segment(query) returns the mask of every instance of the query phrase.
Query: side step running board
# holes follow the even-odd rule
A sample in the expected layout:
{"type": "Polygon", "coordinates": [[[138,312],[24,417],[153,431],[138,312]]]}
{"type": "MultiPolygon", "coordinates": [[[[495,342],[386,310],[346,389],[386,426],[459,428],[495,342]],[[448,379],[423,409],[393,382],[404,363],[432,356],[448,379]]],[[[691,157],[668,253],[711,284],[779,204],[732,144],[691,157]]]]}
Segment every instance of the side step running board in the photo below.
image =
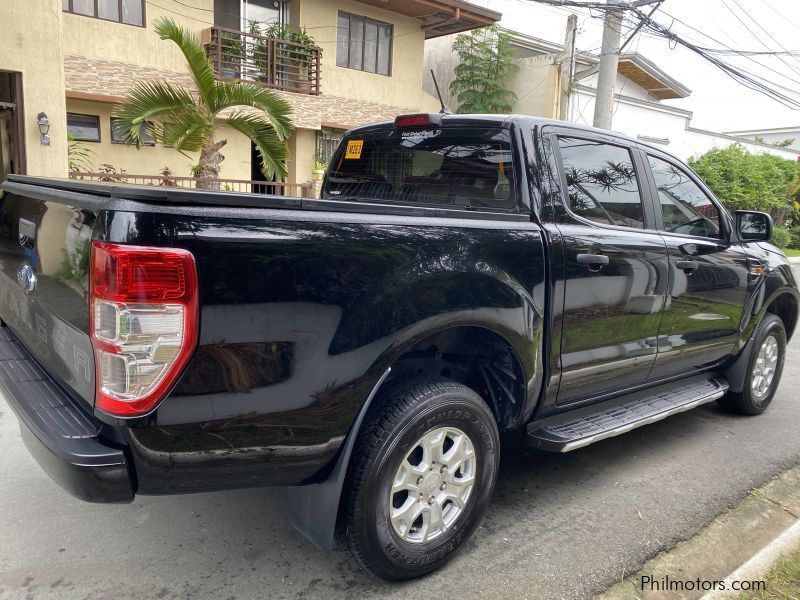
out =
{"type": "Polygon", "coordinates": [[[612,400],[532,422],[528,426],[527,445],[539,449],[557,452],[566,452],[580,448],[601,440],[619,435],[639,427],[656,422],[674,414],[689,410],[722,397],[729,387],[725,379],[703,376],[667,384],[612,400]]]}

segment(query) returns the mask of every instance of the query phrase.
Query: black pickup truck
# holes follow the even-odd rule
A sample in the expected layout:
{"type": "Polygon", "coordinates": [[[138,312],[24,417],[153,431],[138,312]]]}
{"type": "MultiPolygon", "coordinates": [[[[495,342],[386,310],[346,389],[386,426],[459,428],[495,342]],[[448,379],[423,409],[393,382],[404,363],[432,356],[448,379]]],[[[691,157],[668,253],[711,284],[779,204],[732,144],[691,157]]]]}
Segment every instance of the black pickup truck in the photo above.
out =
{"type": "Polygon", "coordinates": [[[407,579],[443,565],[472,536],[493,493],[501,447],[570,451],[714,400],[731,411],[752,415],[764,411],[773,398],[798,316],[798,289],[785,255],[769,243],[772,223],[763,212],[727,212],[691,170],[660,148],[607,132],[522,116],[456,116],[422,113],[349,131],[331,163],[318,200],[18,177],[4,182],[0,213],[0,386],[20,421],[23,439],[43,469],[69,493],[93,502],[131,502],[136,494],[170,494],[263,485],[289,486],[289,514],[300,531],[325,550],[337,534],[363,567],[387,579],[407,579]]]}

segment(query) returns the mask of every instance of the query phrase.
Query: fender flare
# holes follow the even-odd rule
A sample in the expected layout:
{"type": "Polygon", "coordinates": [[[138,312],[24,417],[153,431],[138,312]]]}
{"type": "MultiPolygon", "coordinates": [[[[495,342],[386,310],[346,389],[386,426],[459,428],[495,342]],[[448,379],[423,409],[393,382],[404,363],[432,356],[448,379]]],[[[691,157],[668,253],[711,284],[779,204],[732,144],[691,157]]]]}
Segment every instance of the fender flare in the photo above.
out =
{"type": "Polygon", "coordinates": [[[333,545],[341,495],[354,445],[363,420],[374,398],[391,371],[390,366],[382,375],[373,388],[360,410],[346,438],[338,458],[327,479],[319,483],[289,487],[287,493],[289,518],[294,527],[323,552],[329,552],[333,545]]]}
{"type": "Polygon", "coordinates": [[[765,293],[763,287],[759,292],[759,296],[753,307],[753,313],[756,318],[751,333],[743,347],[733,361],[724,369],[724,373],[729,385],[729,392],[741,393],[744,387],[748,372],[747,368],[753,347],[753,335],[757,329],[761,324],[769,306],[780,296],[784,294],[791,294],[793,290],[785,288],[780,288],[772,293],[768,299],[764,299],[765,293]]]}

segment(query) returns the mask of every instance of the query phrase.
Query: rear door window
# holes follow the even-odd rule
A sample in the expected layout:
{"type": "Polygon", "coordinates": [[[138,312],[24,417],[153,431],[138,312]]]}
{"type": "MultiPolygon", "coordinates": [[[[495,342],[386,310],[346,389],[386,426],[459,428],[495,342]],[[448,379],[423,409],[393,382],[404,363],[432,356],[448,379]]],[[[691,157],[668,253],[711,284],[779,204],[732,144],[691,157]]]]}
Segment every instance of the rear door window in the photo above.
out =
{"type": "Polygon", "coordinates": [[[564,137],[559,137],[558,141],[567,185],[567,204],[572,213],[585,219],[606,225],[621,226],[640,229],[644,227],[644,211],[637,177],[630,150],[626,148],[592,140],[564,137]]]}
{"type": "Polygon", "coordinates": [[[429,205],[451,205],[455,207],[481,207],[491,209],[510,209],[516,205],[510,133],[502,128],[449,127],[426,129],[399,129],[393,127],[365,132],[356,132],[344,140],[332,161],[322,194],[322,198],[355,200],[369,202],[380,201],[429,205]]]}

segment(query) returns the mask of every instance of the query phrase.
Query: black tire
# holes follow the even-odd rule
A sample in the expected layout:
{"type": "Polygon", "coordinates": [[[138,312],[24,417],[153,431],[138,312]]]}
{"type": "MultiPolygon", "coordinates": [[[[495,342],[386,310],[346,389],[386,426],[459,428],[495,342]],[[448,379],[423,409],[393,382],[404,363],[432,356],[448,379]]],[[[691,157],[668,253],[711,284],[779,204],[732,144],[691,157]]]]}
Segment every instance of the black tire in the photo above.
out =
{"type": "MultiPolygon", "coordinates": [[[[392,384],[376,399],[358,435],[343,496],[339,524],[339,537],[362,567],[374,574],[388,580],[404,580],[414,578],[438,569],[454,556],[475,531],[489,503],[495,485],[499,459],[499,437],[494,417],[483,399],[472,389],[451,380],[427,378],[392,384]],[[405,540],[391,522],[389,503],[396,502],[397,492],[392,495],[391,487],[401,464],[413,463],[411,457],[427,434],[434,435],[447,428],[464,433],[474,453],[472,485],[462,508],[455,508],[457,515],[449,525],[440,528],[434,539],[405,540]]],[[[433,465],[419,488],[421,494],[432,493],[428,498],[440,497],[452,492],[439,493],[439,483],[450,474],[437,475],[433,465]]],[[[409,491],[400,504],[424,501],[409,491]]],[[[405,532],[411,536],[417,530],[410,524],[405,532]]],[[[445,500],[441,515],[451,509],[445,500]]],[[[417,468],[427,469],[421,458],[417,468]]],[[[456,489],[451,478],[451,490],[456,489]]],[[[415,471],[411,479],[418,478],[415,471]]]]}
{"type": "Polygon", "coordinates": [[[721,407],[730,412],[747,415],[757,415],[763,413],[769,406],[777,389],[785,362],[786,344],[786,331],[782,321],[778,316],[767,312],[753,334],[750,355],[748,360],[742,392],[730,392],[718,401],[721,407]],[[771,336],[777,343],[777,363],[774,369],[774,374],[768,387],[759,394],[753,388],[752,384],[755,371],[759,362],[759,352],[765,342],[771,336]]]}

